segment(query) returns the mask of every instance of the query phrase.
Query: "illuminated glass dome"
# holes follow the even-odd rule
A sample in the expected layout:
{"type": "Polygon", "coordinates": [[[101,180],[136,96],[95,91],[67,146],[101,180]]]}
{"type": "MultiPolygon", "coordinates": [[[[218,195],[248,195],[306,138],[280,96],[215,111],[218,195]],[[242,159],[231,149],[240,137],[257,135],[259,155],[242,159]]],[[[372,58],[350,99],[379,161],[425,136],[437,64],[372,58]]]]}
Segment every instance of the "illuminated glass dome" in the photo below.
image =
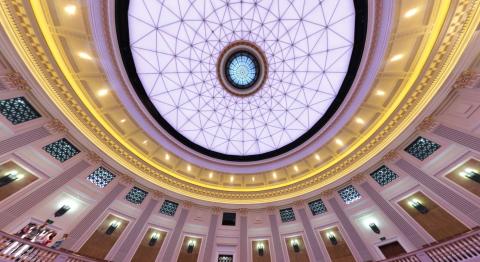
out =
{"type": "Polygon", "coordinates": [[[346,96],[356,74],[363,50],[365,31],[363,26],[357,26],[357,8],[353,1],[294,1],[286,4],[282,1],[190,1],[186,3],[175,1],[136,1],[130,1],[127,18],[128,30],[122,30],[120,38],[128,40],[128,45],[122,49],[125,64],[134,87],[146,107],[159,123],[162,128],[179,142],[205,155],[219,159],[235,161],[255,161],[269,158],[283,154],[304,143],[321,129],[337,110],[346,96]],[[226,63],[221,64],[222,56],[237,42],[248,42],[256,53],[243,50],[228,54],[226,63]],[[222,71],[225,71],[227,84],[223,83],[222,71]],[[251,88],[251,92],[245,93],[236,91],[251,88]],[[224,86],[232,85],[234,90],[224,86]],[[218,69],[219,63],[225,67],[218,69]]]}

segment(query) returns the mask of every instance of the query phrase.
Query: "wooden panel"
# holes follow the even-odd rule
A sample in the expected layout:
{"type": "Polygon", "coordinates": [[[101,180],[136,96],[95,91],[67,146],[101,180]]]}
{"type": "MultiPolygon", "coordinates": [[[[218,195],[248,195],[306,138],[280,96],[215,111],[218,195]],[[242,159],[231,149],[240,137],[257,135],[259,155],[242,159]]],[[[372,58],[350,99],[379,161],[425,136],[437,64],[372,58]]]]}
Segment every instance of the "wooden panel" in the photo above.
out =
{"type": "Polygon", "coordinates": [[[320,234],[329,255],[330,259],[334,262],[356,262],[346,242],[343,238],[340,232],[336,226],[332,228],[320,231],[320,234]],[[334,234],[337,241],[337,245],[333,245],[327,236],[327,233],[331,233],[330,232],[334,234]]]}
{"type": "Polygon", "coordinates": [[[105,257],[118,239],[128,224],[128,221],[122,219],[113,215],[108,215],[107,217],[101,224],[93,234],[86,242],[82,247],[78,253],[81,255],[99,259],[104,259],[105,257]],[[121,223],[114,232],[110,235],[106,234],[107,229],[114,220],[121,222],[121,223]]]}
{"type": "Polygon", "coordinates": [[[383,254],[387,259],[390,258],[396,257],[400,255],[405,254],[406,252],[399,242],[395,241],[381,246],[379,246],[379,248],[383,254]]]}
{"type": "Polygon", "coordinates": [[[189,237],[188,236],[184,238],[181,248],[179,256],[177,260],[177,262],[196,262],[198,259],[202,239],[201,238],[189,237]],[[187,253],[188,243],[191,240],[195,241],[195,245],[192,253],[187,253]]]}
{"type": "Polygon", "coordinates": [[[480,183],[478,183],[468,178],[461,175],[459,173],[464,172],[465,168],[472,168],[472,169],[480,171],[480,161],[478,161],[474,159],[471,159],[465,163],[451,172],[446,177],[467,190],[480,197],[480,183]]]}
{"type": "Polygon", "coordinates": [[[18,179],[4,186],[0,187],[0,201],[2,201],[38,179],[37,177],[31,174],[24,169],[19,166],[13,161],[10,161],[0,165],[0,177],[7,175],[12,171],[16,171],[18,176],[22,176],[21,179],[18,179]]]}
{"type": "Polygon", "coordinates": [[[456,219],[446,211],[419,191],[411,196],[399,202],[400,206],[418,223],[434,238],[439,241],[468,231],[468,228],[456,219]],[[414,199],[416,199],[429,209],[428,213],[422,214],[408,203],[414,199]]]}
{"type": "Polygon", "coordinates": [[[299,262],[310,261],[308,255],[302,236],[296,236],[294,237],[286,238],[285,240],[290,261],[291,262],[299,262]],[[299,244],[299,247],[300,251],[295,253],[292,243],[293,240],[297,240],[299,244]]]}
{"type": "Polygon", "coordinates": [[[269,244],[268,240],[260,240],[258,241],[252,241],[252,261],[255,262],[270,262],[271,260],[271,258],[269,244]],[[262,256],[259,255],[257,249],[257,245],[260,244],[261,242],[264,246],[264,255],[262,256]]]}
{"type": "Polygon", "coordinates": [[[131,261],[136,262],[147,262],[151,261],[151,262],[155,261],[156,258],[162,246],[166,236],[166,232],[164,232],[151,228],[146,232],[134,256],[131,261]],[[159,237],[157,241],[154,246],[150,246],[149,243],[151,238],[154,233],[158,233],[159,237]]]}

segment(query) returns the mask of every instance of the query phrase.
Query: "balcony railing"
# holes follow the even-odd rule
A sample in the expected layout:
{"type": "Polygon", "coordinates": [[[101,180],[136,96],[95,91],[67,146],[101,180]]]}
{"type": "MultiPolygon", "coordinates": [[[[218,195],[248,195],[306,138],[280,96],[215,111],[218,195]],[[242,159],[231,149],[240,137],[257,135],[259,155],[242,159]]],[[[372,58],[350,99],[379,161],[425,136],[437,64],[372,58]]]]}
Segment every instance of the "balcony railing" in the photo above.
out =
{"type": "Polygon", "coordinates": [[[480,228],[452,239],[439,243],[433,245],[414,252],[409,253],[402,256],[384,260],[384,262],[441,262],[473,261],[480,261],[480,228]]]}
{"type": "Polygon", "coordinates": [[[71,253],[64,252],[60,250],[55,250],[45,246],[36,244],[24,239],[10,235],[4,232],[0,232],[0,261],[30,261],[53,262],[97,262],[97,260],[87,258],[71,253]]]}

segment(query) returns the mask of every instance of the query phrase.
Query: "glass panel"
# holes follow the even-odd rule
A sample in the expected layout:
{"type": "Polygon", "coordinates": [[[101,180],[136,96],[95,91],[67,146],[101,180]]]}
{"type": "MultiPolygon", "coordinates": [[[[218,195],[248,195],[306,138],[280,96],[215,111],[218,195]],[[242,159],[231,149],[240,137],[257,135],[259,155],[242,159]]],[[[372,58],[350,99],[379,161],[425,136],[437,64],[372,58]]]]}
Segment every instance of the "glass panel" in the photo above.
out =
{"type": "Polygon", "coordinates": [[[294,212],[292,208],[284,208],[286,209],[282,209],[278,212],[280,212],[280,217],[282,222],[284,223],[292,221],[295,221],[295,217],[294,212]]]}
{"type": "Polygon", "coordinates": [[[384,165],[378,169],[374,172],[369,175],[379,184],[379,185],[384,186],[397,178],[399,176],[390,169],[384,165]]]}
{"type": "Polygon", "coordinates": [[[0,100],[0,113],[9,120],[12,124],[16,125],[41,117],[41,116],[31,105],[24,97],[17,97],[13,98],[4,100],[0,100]]]}
{"type": "Polygon", "coordinates": [[[418,137],[415,141],[408,146],[405,150],[407,152],[411,155],[422,161],[428,157],[441,147],[440,145],[432,141],[422,137],[418,137]]]}
{"type": "Polygon", "coordinates": [[[53,157],[63,163],[64,162],[81,152],[78,149],[70,143],[67,139],[63,138],[44,147],[42,148],[53,157]]]}
{"type": "Polygon", "coordinates": [[[361,197],[361,196],[357,190],[351,185],[348,186],[338,191],[339,194],[346,204],[350,204],[362,198],[361,197]]]}
{"type": "Polygon", "coordinates": [[[126,200],[134,204],[138,204],[137,205],[141,204],[148,194],[149,193],[137,187],[133,187],[126,196],[126,200]]]}
{"type": "Polygon", "coordinates": [[[174,202],[167,200],[165,200],[162,205],[161,210],[160,208],[160,213],[166,215],[170,216],[174,216],[178,207],[178,204],[174,202]]]}
{"type": "Polygon", "coordinates": [[[309,203],[308,204],[308,205],[311,211],[313,216],[327,212],[326,206],[325,205],[321,199],[320,199],[313,201],[309,203]]]}
{"type": "Polygon", "coordinates": [[[87,177],[87,181],[88,180],[100,188],[103,188],[109,184],[116,176],[106,169],[102,167],[99,167],[92,173],[87,177]]]}

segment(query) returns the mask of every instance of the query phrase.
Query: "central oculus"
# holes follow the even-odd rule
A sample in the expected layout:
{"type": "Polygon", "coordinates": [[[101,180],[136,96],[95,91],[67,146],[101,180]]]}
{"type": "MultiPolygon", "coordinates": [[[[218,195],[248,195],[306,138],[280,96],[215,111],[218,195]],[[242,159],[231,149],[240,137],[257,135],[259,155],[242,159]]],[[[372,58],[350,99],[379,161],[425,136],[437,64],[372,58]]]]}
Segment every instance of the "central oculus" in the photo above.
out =
{"type": "Polygon", "coordinates": [[[232,161],[257,161],[275,157],[295,149],[313,137],[335,113],[341,104],[354,80],[362,55],[365,38],[367,6],[362,1],[344,0],[315,1],[303,0],[252,0],[230,1],[206,0],[185,1],[159,0],[154,1],[134,0],[125,1],[117,0],[116,4],[117,34],[124,64],[134,88],[148,111],[158,122],[169,138],[208,157],[232,161]]]}
{"type": "Polygon", "coordinates": [[[216,72],[219,83],[229,92],[234,95],[241,96],[251,95],[260,89],[266,81],[268,72],[268,63],[265,55],[258,46],[251,42],[243,40],[239,40],[233,42],[225,47],[220,54],[218,58],[216,72]]]}

